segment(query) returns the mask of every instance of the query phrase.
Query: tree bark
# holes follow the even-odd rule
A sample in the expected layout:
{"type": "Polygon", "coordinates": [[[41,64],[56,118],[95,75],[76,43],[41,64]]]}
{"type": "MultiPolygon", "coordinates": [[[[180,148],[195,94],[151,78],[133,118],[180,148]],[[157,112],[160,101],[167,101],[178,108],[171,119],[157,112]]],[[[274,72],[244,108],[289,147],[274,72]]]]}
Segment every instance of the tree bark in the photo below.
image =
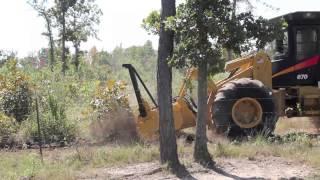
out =
{"type": "Polygon", "coordinates": [[[236,15],[237,1],[239,0],[233,0],[232,5],[232,9],[233,7],[232,12],[232,18],[235,19],[236,15]]]}
{"type": "Polygon", "coordinates": [[[81,46],[77,43],[74,44],[75,52],[75,56],[74,59],[75,57],[74,61],[76,73],[77,71],[78,73],[80,61],[79,60],[80,47],[81,46]]]}
{"type": "Polygon", "coordinates": [[[65,42],[66,40],[66,29],[65,16],[65,12],[66,11],[62,10],[62,40],[61,38],[62,44],[62,53],[61,57],[62,63],[62,73],[65,75],[67,69],[66,54],[65,42]]]}
{"type": "Polygon", "coordinates": [[[227,51],[227,61],[229,61],[233,60],[233,53],[232,49],[228,48],[227,51]]]}
{"type": "Polygon", "coordinates": [[[44,16],[47,24],[47,28],[49,41],[50,49],[50,63],[51,71],[53,72],[54,65],[55,61],[54,50],[54,43],[52,31],[51,26],[51,21],[47,14],[45,13],[43,13],[44,16]]]}
{"type": "MultiPolygon", "coordinates": [[[[173,169],[177,169],[181,166],[178,158],[174,124],[173,118],[172,103],[172,75],[171,68],[168,64],[168,59],[172,56],[174,44],[173,45],[174,32],[170,30],[166,30],[164,23],[161,23],[159,43],[158,56],[158,70],[157,74],[158,92],[159,116],[160,145],[160,156],[162,164],[168,163],[168,166],[173,169]]],[[[175,15],[175,0],[161,0],[162,6],[161,17],[161,21],[163,22],[167,17],[175,15]]]]}
{"type": "MultiPolygon", "coordinates": [[[[232,12],[232,21],[235,21],[236,19],[237,1],[239,0],[233,0],[232,5],[232,9],[233,7],[232,12]]],[[[233,50],[231,48],[227,48],[227,61],[231,61],[233,59],[232,54],[233,54],[233,50]]]]}
{"type": "MultiPolygon", "coordinates": [[[[200,59],[201,60],[198,65],[198,108],[196,124],[196,136],[193,156],[195,161],[203,165],[212,167],[214,164],[208,151],[207,144],[206,127],[208,120],[208,107],[207,102],[208,98],[207,89],[207,75],[208,75],[207,71],[208,57],[206,56],[200,59]]],[[[199,29],[199,34],[200,32],[199,39],[202,45],[207,44],[208,40],[208,27],[206,27],[203,20],[200,15],[197,20],[197,26],[199,29]]],[[[205,4],[201,4],[198,10],[199,15],[204,13],[204,8],[205,4]]],[[[202,49],[200,50],[206,51],[207,46],[202,47],[198,47],[202,49]]],[[[201,0],[200,3],[204,3],[201,0]]],[[[205,52],[202,54],[206,54],[205,52]]]]}
{"type": "Polygon", "coordinates": [[[208,115],[208,110],[207,101],[208,97],[207,92],[207,60],[205,60],[199,64],[198,77],[198,111],[197,115],[196,134],[194,152],[194,160],[199,163],[207,166],[211,166],[214,164],[208,151],[207,144],[206,127],[208,115]]]}

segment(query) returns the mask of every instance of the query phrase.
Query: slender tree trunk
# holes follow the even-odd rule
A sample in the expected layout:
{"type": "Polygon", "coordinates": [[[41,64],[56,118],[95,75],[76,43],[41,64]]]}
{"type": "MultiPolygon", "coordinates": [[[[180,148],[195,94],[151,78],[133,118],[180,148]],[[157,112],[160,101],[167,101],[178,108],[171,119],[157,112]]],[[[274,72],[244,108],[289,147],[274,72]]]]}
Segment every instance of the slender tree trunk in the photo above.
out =
{"type": "Polygon", "coordinates": [[[47,27],[49,41],[50,49],[50,63],[51,71],[53,72],[54,65],[55,61],[54,50],[54,43],[52,31],[51,26],[51,22],[49,17],[44,13],[45,19],[46,19],[47,27]]]}
{"type": "Polygon", "coordinates": [[[65,75],[67,69],[66,54],[65,42],[66,40],[66,29],[65,25],[66,27],[65,20],[65,12],[63,9],[62,14],[62,40],[61,38],[62,44],[62,53],[61,57],[62,61],[62,73],[65,75]]]}
{"type": "Polygon", "coordinates": [[[197,118],[196,131],[196,135],[194,151],[194,160],[199,163],[208,166],[212,166],[213,164],[213,160],[212,162],[211,156],[208,151],[207,144],[206,128],[208,115],[208,110],[207,101],[208,97],[207,92],[207,60],[205,60],[199,64],[198,77],[198,109],[197,118]]]}
{"type": "Polygon", "coordinates": [[[54,49],[55,49],[53,37],[52,32],[49,33],[50,49],[50,62],[51,70],[53,73],[54,67],[54,65],[56,61],[55,60],[54,49]]]}
{"type": "Polygon", "coordinates": [[[74,44],[75,51],[75,55],[74,59],[75,57],[74,61],[76,73],[77,71],[78,73],[80,61],[79,60],[79,55],[80,51],[79,44],[77,43],[74,44]]]}
{"type": "MultiPolygon", "coordinates": [[[[177,147],[173,117],[172,104],[172,74],[171,69],[168,65],[168,59],[172,56],[173,50],[173,43],[174,33],[173,31],[165,30],[164,24],[161,23],[159,44],[158,55],[158,71],[157,76],[159,108],[159,120],[160,142],[160,156],[162,164],[168,163],[169,167],[173,169],[177,169],[180,165],[177,153],[177,147]]],[[[161,18],[162,23],[167,17],[175,15],[175,0],[161,0],[162,5],[161,18]]]]}
{"type": "Polygon", "coordinates": [[[233,55],[232,57],[233,53],[232,49],[227,49],[227,61],[231,61],[233,59],[233,55]]]}
{"type": "MultiPolygon", "coordinates": [[[[232,5],[232,9],[233,7],[232,12],[232,20],[235,21],[236,19],[236,15],[237,1],[239,0],[233,0],[232,5]]],[[[228,48],[227,51],[227,61],[231,61],[233,59],[232,54],[233,54],[233,50],[230,48],[228,48]]]]}
{"type": "MultiPolygon", "coordinates": [[[[198,108],[196,126],[196,136],[193,156],[195,161],[203,165],[212,167],[214,164],[208,151],[207,144],[206,127],[208,120],[208,107],[207,102],[208,98],[207,89],[207,75],[208,75],[207,71],[208,57],[203,57],[199,63],[198,68],[198,108]]],[[[204,24],[203,20],[200,16],[197,20],[197,25],[199,29],[200,34],[199,39],[204,46],[207,42],[208,38],[208,28],[204,24]]],[[[202,4],[198,10],[199,15],[200,14],[204,13],[204,4],[202,4]]],[[[203,49],[207,48],[206,46],[201,48],[203,49]]],[[[200,3],[204,3],[201,0],[200,3]]]]}
{"type": "Polygon", "coordinates": [[[233,10],[232,11],[232,18],[235,19],[236,15],[237,1],[238,0],[233,0],[232,5],[233,10]]]}

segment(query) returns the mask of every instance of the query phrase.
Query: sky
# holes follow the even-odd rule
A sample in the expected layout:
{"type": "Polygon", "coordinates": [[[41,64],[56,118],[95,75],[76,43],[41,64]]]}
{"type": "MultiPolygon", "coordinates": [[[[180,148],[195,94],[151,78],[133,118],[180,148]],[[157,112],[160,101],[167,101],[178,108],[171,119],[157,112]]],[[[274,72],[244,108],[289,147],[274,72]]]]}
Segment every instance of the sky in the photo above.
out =
{"type": "MultiPolygon", "coordinates": [[[[100,40],[90,40],[86,43],[82,45],[82,49],[89,49],[93,46],[95,46],[100,50],[112,51],[117,46],[128,47],[134,45],[142,45],[148,40],[152,41],[155,48],[157,47],[158,39],[156,36],[149,35],[141,27],[142,19],[148,15],[153,10],[160,10],[161,0],[96,0],[104,14],[101,18],[101,22],[98,27],[99,31],[98,35],[100,40]]],[[[0,49],[8,50],[17,52],[19,57],[25,56],[40,49],[40,48],[48,46],[48,40],[40,34],[45,31],[45,23],[42,18],[37,16],[37,13],[25,2],[28,0],[0,0],[0,49]]],[[[272,18],[284,14],[297,11],[320,11],[320,0],[251,0],[254,5],[254,14],[268,18],[272,18]],[[273,10],[267,7],[263,3],[267,3],[275,8],[279,8],[279,10],[273,10]]],[[[184,0],[178,0],[179,3],[184,0]]]]}

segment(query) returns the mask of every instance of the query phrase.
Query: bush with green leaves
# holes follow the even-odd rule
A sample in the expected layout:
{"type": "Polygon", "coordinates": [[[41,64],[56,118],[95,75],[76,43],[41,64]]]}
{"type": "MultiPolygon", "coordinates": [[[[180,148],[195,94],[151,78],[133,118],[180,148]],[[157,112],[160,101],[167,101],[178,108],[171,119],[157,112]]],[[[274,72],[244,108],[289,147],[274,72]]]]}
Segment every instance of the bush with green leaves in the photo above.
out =
{"type": "MultiPolygon", "coordinates": [[[[68,119],[66,113],[66,107],[61,103],[59,103],[55,97],[50,94],[47,99],[44,96],[41,100],[40,104],[44,104],[45,107],[39,109],[41,110],[39,114],[40,118],[40,127],[41,131],[42,139],[45,143],[62,142],[62,141],[67,142],[72,142],[76,137],[77,132],[77,128],[76,124],[68,119]]],[[[25,129],[25,136],[32,140],[39,140],[37,120],[36,117],[36,113],[34,113],[29,120],[23,124],[26,128],[25,129]]]]}
{"type": "Polygon", "coordinates": [[[17,122],[21,122],[21,121],[25,120],[30,113],[31,112],[32,94],[30,90],[30,86],[28,81],[28,77],[22,71],[17,68],[17,61],[13,60],[9,60],[5,65],[0,72],[0,105],[1,109],[0,110],[4,112],[7,116],[13,116],[17,122]]]}
{"type": "Polygon", "coordinates": [[[18,126],[14,118],[11,118],[0,112],[0,137],[6,136],[16,133],[18,129],[18,126]]]}
{"type": "Polygon", "coordinates": [[[126,85],[123,82],[119,81],[110,80],[104,85],[101,83],[98,85],[95,96],[91,103],[92,106],[95,110],[102,111],[106,112],[114,110],[119,107],[124,107],[129,108],[128,99],[127,94],[123,91],[126,89],[126,85]]]}

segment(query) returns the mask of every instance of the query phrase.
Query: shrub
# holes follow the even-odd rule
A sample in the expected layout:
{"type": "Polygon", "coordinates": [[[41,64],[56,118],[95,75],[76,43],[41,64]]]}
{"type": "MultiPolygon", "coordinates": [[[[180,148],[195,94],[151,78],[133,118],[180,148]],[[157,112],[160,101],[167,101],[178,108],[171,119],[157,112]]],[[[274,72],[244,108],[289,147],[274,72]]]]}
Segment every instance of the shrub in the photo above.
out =
{"type": "Polygon", "coordinates": [[[1,105],[4,113],[9,116],[13,116],[16,120],[18,122],[25,120],[30,113],[31,111],[31,94],[29,90],[28,89],[28,85],[26,84],[20,84],[20,85],[16,87],[14,91],[8,90],[3,90],[1,93],[1,105]]]}
{"type": "Polygon", "coordinates": [[[17,132],[18,126],[13,118],[11,118],[2,113],[0,113],[0,137],[7,136],[17,132]]]}
{"type": "MultiPolygon", "coordinates": [[[[45,143],[62,142],[70,142],[74,140],[77,132],[77,128],[76,124],[67,119],[65,106],[57,101],[52,95],[49,95],[47,105],[40,113],[40,123],[41,129],[42,139],[45,143]]],[[[26,137],[30,137],[34,140],[37,140],[38,134],[36,115],[37,114],[33,113],[32,117],[23,125],[26,126],[25,135],[26,137]]]]}
{"type": "Polygon", "coordinates": [[[28,81],[28,77],[24,73],[17,69],[17,62],[14,60],[10,60],[12,61],[7,62],[5,67],[3,71],[1,72],[0,77],[0,106],[2,111],[8,116],[13,116],[16,120],[18,122],[25,120],[31,111],[31,95],[32,97],[28,81]]]}
{"type": "Polygon", "coordinates": [[[123,93],[126,88],[126,87],[124,83],[120,81],[117,82],[113,80],[110,80],[104,85],[101,83],[98,85],[94,99],[91,102],[91,104],[94,109],[99,112],[106,112],[114,110],[119,107],[122,107],[129,108],[129,106],[127,94],[123,93]]]}

